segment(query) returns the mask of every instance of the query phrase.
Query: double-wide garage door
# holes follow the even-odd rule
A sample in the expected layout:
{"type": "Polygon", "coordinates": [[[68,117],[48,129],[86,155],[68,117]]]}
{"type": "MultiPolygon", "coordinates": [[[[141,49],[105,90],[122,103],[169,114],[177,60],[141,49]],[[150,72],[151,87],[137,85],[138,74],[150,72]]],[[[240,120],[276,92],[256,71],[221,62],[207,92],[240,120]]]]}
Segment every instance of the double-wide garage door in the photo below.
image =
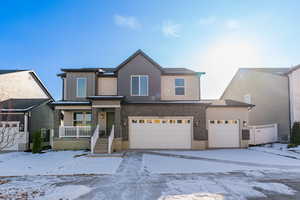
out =
{"type": "Polygon", "coordinates": [[[238,148],[240,145],[239,140],[239,120],[209,120],[208,123],[208,131],[209,137],[208,135],[209,143],[209,148],[238,148]]]}
{"type": "Polygon", "coordinates": [[[192,131],[192,117],[165,117],[161,118],[151,117],[129,117],[129,143],[131,149],[191,149],[192,131]]]}

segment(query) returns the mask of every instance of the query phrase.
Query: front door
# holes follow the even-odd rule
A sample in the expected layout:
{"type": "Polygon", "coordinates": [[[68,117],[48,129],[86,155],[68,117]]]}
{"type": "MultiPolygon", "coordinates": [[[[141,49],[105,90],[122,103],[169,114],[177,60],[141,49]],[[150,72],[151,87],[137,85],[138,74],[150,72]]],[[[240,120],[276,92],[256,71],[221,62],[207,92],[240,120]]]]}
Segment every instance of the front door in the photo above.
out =
{"type": "Polygon", "coordinates": [[[106,115],[106,135],[109,136],[113,125],[114,123],[114,113],[112,112],[107,112],[106,115]]]}

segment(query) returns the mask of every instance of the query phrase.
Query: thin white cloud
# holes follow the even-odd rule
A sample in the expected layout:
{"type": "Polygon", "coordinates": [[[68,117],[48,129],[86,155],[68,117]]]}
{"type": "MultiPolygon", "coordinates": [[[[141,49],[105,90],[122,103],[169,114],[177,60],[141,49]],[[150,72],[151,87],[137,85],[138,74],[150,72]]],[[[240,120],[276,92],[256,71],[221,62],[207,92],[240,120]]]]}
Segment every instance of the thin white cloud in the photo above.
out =
{"type": "Polygon", "coordinates": [[[225,23],[225,25],[228,29],[232,30],[235,30],[239,28],[240,26],[240,24],[238,20],[230,19],[231,20],[227,20],[225,23]]]}
{"type": "Polygon", "coordinates": [[[211,25],[216,23],[216,18],[212,16],[211,17],[201,18],[200,17],[199,24],[202,25],[211,25]]]}
{"type": "Polygon", "coordinates": [[[132,16],[128,16],[114,15],[114,20],[115,24],[121,27],[125,27],[133,29],[138,29],[141,25],[138,20],[134,17],[132,16]]]}
{"type": "Polygon", "coordinates": [[[168,37],[180,37],[181,25],[179,24],[177,24],[171,21],[165,21],[162,26],[162,30],[161,28],[163,34],[168,37]]]}

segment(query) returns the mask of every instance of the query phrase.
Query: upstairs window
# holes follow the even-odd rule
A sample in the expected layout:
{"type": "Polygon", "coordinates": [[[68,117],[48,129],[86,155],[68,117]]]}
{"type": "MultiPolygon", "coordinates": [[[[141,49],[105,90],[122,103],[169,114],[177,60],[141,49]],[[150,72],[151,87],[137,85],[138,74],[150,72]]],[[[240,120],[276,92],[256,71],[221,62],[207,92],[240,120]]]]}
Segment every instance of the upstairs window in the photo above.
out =
{"type": "Polygon", "coordinates": [[[76,126],[91,126],[92,120],[92,116],[91,112],[74,112],[73,119],[73,125],[76,126]]]}
{"type": "Polygon", "coordinates": [[[131,96],[148,96],[148,76],[146,75],[135,75],[131,76],[131,96]]]}
{"type": "Polygon", "coordinates": [[[183,78],[176,78],[175,81],[175,95],[185,95],[185,82],[183,78]]]}
{"type": "Polygon", "coordinates": [[[76,96],[79,97],[86,97],[87,93],[86,95],[87,91],[87,78],[77,78],[77,83],[76,96]]]}
{"type": "Polygon", "coordinates": [[[246,94],[245,96],[244,94],[244,102],[250,104],[251,104],[251,95],[250,94],[246,94]]]}

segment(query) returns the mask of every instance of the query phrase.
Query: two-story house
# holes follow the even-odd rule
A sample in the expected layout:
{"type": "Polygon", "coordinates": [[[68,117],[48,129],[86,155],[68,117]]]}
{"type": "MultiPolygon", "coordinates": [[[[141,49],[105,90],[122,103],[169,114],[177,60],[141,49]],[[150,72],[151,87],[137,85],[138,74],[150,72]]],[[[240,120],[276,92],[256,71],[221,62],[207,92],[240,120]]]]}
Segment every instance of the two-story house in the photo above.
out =
{"type": "Polygon", "coordinates": [[[64,68],[58,76],[62,77],[63,88],[62,93],[63,99],[54,103],[55,109],[55,117],[54,121],[55,135],[53,149],[90,149],[94,152],[106,152],[113,135],[112,149],[116,151],[126,149],[200,149],[220,147],[242,147],[247,145],[247,136],[242,136],[243,123],[248,120],[248,109],[253,105],[232,101],[201,101],[200,95],[200,78],[203,73],[194,71],[184,68],[165,68],[161,66],[143,52],[139,50],[115,68],[64,68]],[[209,137],[212,142],[208,143],[209,137]]]}

